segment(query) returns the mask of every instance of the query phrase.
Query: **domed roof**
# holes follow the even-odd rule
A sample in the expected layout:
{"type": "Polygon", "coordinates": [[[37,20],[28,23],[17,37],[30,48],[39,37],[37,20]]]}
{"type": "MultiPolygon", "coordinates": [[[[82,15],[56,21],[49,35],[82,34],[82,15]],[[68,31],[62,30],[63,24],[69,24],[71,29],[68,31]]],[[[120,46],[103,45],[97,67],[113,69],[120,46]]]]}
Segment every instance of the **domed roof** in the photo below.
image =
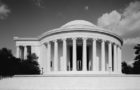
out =
{"type": "Polygon", "coordinates": [[[84,26],[97,27],[97,26],[90,22],[85,20],[75,20],[71,21],[67,23],[60,27],[63,27],[61,28],[70,27],[68,28],[73,27],[84,26]]]}
{"type": "Polygon", "coordinates": [[[66,32],[81,31],[88,32],[86,31],[91,32],[102,33],[113,36],[117,38],[123,43],[123,40],[119,36],[115,34],[111,31],[108,30],[95,25],[92,23],[88,21],[84,20],[74,20],[72,21],[71,21],[63,25],[59,28],[58,28],[51,30],[47,31],[41,35],[40,34],[39,39],[43,39],[41,38],[54,34],[66,32]]]}

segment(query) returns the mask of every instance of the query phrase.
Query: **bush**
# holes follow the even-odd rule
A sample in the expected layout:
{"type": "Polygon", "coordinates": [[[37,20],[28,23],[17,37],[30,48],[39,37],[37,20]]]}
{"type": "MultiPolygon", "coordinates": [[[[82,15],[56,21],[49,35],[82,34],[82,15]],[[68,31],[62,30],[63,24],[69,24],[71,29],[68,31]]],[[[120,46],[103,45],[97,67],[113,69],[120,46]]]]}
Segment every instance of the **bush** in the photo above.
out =
{"type": "Polygon", "coordinates": [[[38,57],[34,54],[30,54],[32,55],[28,55],[27,60],[25,60],[21,61],[20,65],[19,69],[20,67],[20,69],[19,73],[16,74],[40,74],[40,72],[39,65],[37,61],[38,57]]]}
{"type": "Polygon", "coordinates": [[[10,49],[9,51],[7,48],[3,48],[1,49],[0,50],[0,76],[5,76],[3,77],[8,76],[12,76],[18,74],[25,74],[23,75],[28,74],[40,74],[39,63],[38,65],[37,59],[38,59],[36,55],[34,54],[28,55],[28,56],[27,60],[22,60],[13,56],[10,49]]]}

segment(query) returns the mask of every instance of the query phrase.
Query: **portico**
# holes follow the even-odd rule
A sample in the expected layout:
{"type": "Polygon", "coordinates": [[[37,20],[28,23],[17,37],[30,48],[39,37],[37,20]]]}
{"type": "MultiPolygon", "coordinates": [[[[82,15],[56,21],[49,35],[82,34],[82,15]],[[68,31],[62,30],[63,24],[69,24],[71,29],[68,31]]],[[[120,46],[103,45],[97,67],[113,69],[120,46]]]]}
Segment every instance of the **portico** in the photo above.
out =
{"type": "Polygon", "coordinates": [[[56,71],[89,71],[94,72],[92,71],[98,72],[96,71],[105,72],[115,72],[116,69],[117,71],[117,67],[114,66],[117,64],[115,61],[112,60],[118,59],[122,57],[120,57],[121,56],[119,52],[116,51],[119,49],[120,49],[120,47],[114,43],[112,42],[99,39],[93,38],[83,38],[75,37],[73,38],[68,38],[53,40],[55,41],[50,41],[45,44],[47,44],[48,52],[48,65],[47,71],[53,72],[56,71]],[[96,44],[98,41],[101,48],[100,55],[101,60],[99,62],[99,56],[97,56],[97,52],[96,50],[98,49],[96,45],[96,44]],[[63,45],[62,46],[62,56],[59,56],[58,54],[59,50],[58,52],[59,41],[61,41],[63,45]],[[54,49],[50,49],[50,43],[54,44],[54,49]],[[115,57],[116,55],[120,56],[117,59],[115,57]],[[54,60],[51,60],[51,57],[54,56],[54,60]],[[90,50],[91,52],[91,57],[89,54],[90,50]],[[52,50],[54,50],[54,53],[51,53],[52,50]],[[113,52],[113,59],[112,57],[112,50],[113,52]],[[51,67],[51,61],[53,65],[51,67]],[[109,49],[106,51],[104,50],[109,49]],[[57,59],[60,58],[60,60],[57,59]],[[70,47],[72,48],[67,48],[70,47]],[[81,60],[78,59],[80,58],[81,60]],[[62,69],[60,68],[63,67],[62,69]],[[67,59],[68,58],[70,59],[67,59]],[[82,69],[79,69],[80,68],[82,69]]]}

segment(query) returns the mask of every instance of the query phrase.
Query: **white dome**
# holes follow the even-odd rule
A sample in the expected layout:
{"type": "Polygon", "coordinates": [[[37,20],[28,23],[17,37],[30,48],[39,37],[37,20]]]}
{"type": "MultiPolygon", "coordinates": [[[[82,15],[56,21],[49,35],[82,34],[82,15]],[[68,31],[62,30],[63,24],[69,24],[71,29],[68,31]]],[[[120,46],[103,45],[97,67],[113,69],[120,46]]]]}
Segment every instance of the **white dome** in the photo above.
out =
{"type": "Polygon", "coordinates": [[[97,26],[90,22],[85,20],[75,20],[71,21],[67,23],[60,27],[63,27],[61,28],[68,27],[73,27],[76,26],[74,27],[80,26],[84,26],[97,27],[97,26]]]}

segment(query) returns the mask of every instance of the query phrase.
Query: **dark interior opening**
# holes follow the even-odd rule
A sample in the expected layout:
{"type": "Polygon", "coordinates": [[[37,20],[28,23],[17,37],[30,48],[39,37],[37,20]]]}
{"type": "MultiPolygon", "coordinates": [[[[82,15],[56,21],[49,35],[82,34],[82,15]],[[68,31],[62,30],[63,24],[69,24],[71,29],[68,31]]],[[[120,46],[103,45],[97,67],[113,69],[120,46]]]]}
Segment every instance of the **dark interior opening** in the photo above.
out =
{"type": "Polygon", "coordinates": [[[80,71],[82,70],[82,46],[77,46],[77,70],[80,71]]]}

